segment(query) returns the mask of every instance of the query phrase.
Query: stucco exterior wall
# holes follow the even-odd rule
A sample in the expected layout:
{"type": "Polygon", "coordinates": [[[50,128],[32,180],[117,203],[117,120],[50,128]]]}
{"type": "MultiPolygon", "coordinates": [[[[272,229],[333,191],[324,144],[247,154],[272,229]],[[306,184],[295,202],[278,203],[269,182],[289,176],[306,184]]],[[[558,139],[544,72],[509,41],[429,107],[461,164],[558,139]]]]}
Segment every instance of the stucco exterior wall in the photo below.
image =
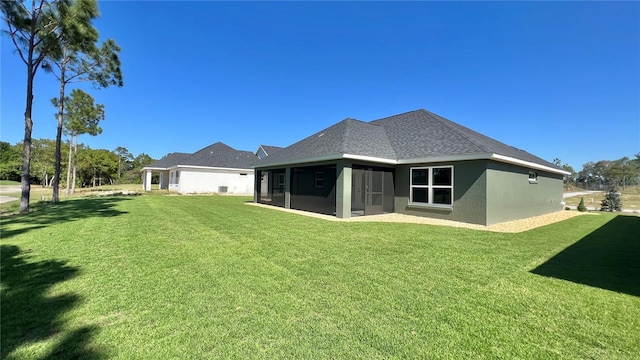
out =
{"type": "Polygon", "coordinates": [[[397,166],[395,173],[395,212],[411,215],[428,217],[486,225],[486,194],[487,180],[486,173],[487,161],[483,160],[465,161],[450,163],[427,163],[397,166]],[[421,166],[453,166],[453,204],[451,208],[446,208],[422,205],[409,205],[410,179],[410,168],[421,166]]]}
{"type": "Polygon", "coordinates": [[[562,175],[533,170],[514,165],[490,161],[487,165],[487,225],[545,214],[562,210],[563,188],[563,179],[562,175]],[[529,174],[531,170],[537,173],[537,182],[529,182],[529,174]]]}
{"type": "Polygon", "coordinates": [[[223,170],[219,169],[213,170],[183,168],[179,168],[180,173],[177,188],[170,185],[170,189],[186,194],[189,193],[215,193],[220,192],[220,186],[227,186],[227,193],[232,194],[241,194],[252,195],[254,184],[254,171],[249,169],[245,170],[223,170]]]}

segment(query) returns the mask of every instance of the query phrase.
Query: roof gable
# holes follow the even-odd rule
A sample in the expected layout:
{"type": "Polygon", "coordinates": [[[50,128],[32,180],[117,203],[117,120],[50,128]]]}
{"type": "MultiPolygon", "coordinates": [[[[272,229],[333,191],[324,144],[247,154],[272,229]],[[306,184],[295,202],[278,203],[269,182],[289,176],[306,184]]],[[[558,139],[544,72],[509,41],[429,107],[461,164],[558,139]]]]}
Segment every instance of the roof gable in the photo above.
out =
{"type": "Polygon", "coordinates": [[[161,168],[165,169],[177,165],[183,160],[192,155],[191,154],[185,153],[176,152],[174,153],[169,153],[159,160],[144,167],[147,168],[161,168]]]}
{"type": "Polygon", "coordinates": [[[297,142],[288,147],[283,149],[260,160],[257,164],[270,163],[285,161],[301,160],[326,156],[346,154],[377,157],[383,157],[391,159],[395,159],[395,153],[383,128],[379,126],[353,119],[346,119],[334,125],[297,142]]]}
{"type": "Polygon", "coordinates": [[[371,122],[386,128],[390,140],[400,159],[424,158],[428,157],[490,153],[497,154],[556,168],[557,166],[534,155],[496,140],[428,111],[422,109],[373,121],[371,122]]]}
{"type": "Polygon", "coordinates": [[[267,155],[268,156],[273,154],[285,148],[277,146],[261,145],[260,145],[260,147],[264,150],[267,155]]]}
{"type": "Polygon", "coordinates": [[[221,142],[217,142],[204,148],[181,160],[177,165],[190,166],[216,167],[229,168],[249,168],[249,164],[253,163],[257,158],[253,152],[247,151],[237,150],[221,142]]]}

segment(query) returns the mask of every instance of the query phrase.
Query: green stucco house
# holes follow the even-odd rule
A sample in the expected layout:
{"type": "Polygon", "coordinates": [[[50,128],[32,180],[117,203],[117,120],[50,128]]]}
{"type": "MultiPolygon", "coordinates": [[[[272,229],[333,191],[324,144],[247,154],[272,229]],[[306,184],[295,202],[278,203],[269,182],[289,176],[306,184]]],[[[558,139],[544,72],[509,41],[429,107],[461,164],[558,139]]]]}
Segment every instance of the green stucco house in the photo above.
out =
{"type": "Polygon", "coordinates": [[[261,159],[251,166],[255,169],[254,202],[347,218],[392,212],[486,225],[535,216],[562,210],[563,177],[567,172],[553,164],[524,151],[497,141],[425,110],[417,110],[369,122],[347,119],[261,159]]]}

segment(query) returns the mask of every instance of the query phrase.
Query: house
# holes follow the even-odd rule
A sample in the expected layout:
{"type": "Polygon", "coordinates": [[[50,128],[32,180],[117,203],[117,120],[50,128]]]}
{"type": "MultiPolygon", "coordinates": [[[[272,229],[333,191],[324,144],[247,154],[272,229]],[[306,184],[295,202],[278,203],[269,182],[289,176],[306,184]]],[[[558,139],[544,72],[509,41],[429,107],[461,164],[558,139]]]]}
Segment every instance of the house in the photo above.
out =
{"type": "Polygon", "coordinates": [[[143,168],[143,190],[151,190],[151,177],[153,172],[160,172],[160,188],[181,193],[215,193],[248,194],[253,193],[254,171],[249,165],[259,159],[253,152],[237,150],[221,142],[217,142],[202,149],[192,154],[184,153],[171,153],[159,160],[143,168]]]}
{"type": "Polygon", "coordinates": [[[254,190],[254,202],[307,211],[333,215],[339,218],[392,212],[486,225],[535,216],[562,210],[563,177],[567,172],[553,164],[531,154],[493,139],[425,110],[417,110],[369,122],[347,119],[259,160],[252,166],[256,171],[254,190]]]}

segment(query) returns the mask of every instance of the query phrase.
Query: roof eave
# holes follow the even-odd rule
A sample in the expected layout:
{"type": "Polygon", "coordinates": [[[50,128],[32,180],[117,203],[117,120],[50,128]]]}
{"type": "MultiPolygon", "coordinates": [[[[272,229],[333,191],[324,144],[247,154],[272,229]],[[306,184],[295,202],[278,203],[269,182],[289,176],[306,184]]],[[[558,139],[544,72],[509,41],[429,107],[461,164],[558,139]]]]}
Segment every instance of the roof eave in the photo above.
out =
{"type": "Polygon", "coordinates": [[[281,166],[308,163],[312,163],[326,161],[348,159],[394,165],[398,162],[393,159],[359,155],[344,153],[339,153],[337,154],[332,154],[308,158],[285,160],[268,163],[251,165],[251,168],[259,168],[281,166]]]}
{"type": "Polygon", "coordinates": [[[222,167],[218,166],[219,167],[209,166],[187,165],[175,165],[167,169],[170,169],[168,170],[183,169],[194,169],[215,170],[223,170],[244,171],[251,170],[253,169],[248,167],[246,168],[222,167]]]}
{"type": "Polygon", "coordinates": [[[502,155],[496,154],[492,154],[491,159],[496,161],[518,165],[530,168],[549,172],[564,175],[570,175],[571,173],[567,171],[536,163],[522,160],[502,155]]]}
{"type": "Polygon", "coordinates": [[[140,169],[140,172],[148,170],[156,170],[158,171],[167,170],[170,168],[168,167],[144,167],[140,169]]]}
{"type": "Polygon", "coordinates": [[[290,165],[325,161],[346,159],[386,164],[391,165],[396,165],[422,163],[447,162],[465,161],[472,160],[491,160],[521,166],[528,168],[564,175],[570,175],[569,172],[540,164],[493,153],[465,154],[458,155],[438,156],[395,160],[391,159],[343,153],[341,154],[333,154],[309,158],[286,160],[269,163],[251,165],[250,168],[260,168],[290,165]]]}
{"type": "Polygon", "coordinates": [[[507,163],[524,167],[564,175],[571,175],[567,171],[536,163],[515,158],[494,153],[480,153],[476,154],[467,154],[444,156],[438,156],[421,158],[405,159],[398,160],[398,164],[430,163],[437,162],[449,162],[475,160],[492,160],[500,162],[507,163]]]}

